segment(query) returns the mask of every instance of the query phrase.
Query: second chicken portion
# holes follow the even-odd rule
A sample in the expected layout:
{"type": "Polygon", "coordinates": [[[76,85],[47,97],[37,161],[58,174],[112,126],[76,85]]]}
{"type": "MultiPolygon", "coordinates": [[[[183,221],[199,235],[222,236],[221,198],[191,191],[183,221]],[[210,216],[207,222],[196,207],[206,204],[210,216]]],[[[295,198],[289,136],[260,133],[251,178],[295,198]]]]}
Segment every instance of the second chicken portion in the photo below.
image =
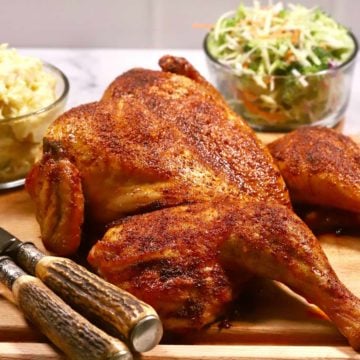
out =
{"type": "Polygon", "coordinates": [[[341,134],[331,129],[320,127],[304,127],[286,135],[271,143],[268,147],[280,170],[290,192],[291,197],[294,202],[332,207],[354,212],[360,213],[360,150],[358,145],[348,137],[341,134]]]}
{"type": "Polygon", "coordinates": [[[355,230],[359,228],[360,220],[360,147],[349,137],[339,133],[335,130],[322,127],[304,127],[283,136],[269,145],[269,149],[280,170],[289,190],[292,201],[296,206],[298,212],[307,224],[313,229],[318,232],[350,229],[355,230]]]}

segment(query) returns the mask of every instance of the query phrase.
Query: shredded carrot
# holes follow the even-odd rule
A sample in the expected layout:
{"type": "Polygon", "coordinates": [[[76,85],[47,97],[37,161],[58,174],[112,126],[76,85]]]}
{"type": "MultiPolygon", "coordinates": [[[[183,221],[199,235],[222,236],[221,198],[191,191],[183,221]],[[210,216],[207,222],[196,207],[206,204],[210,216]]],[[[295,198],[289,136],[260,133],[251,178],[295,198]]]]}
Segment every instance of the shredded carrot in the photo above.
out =
{"type": "Polygon", "coordinates": [[[294,53],[293,55],[292,51],[288,50],[284,58],[286,60],[284,61],[290,62],[295,59],[294,57],[294,53]]]}
{"type": "Polygon", "coordinates": [[[294,30],[292,33],[292,35],[291,40],[294,45],[298,45],[300,38],[300,30],[294,30]]]}
{"type": "Polygon", "coordinates": [[[206,29],[209,30],[213,28],[213,24],[199,23],[193,23],[192,26],[192,28],[202,29],[206,29]]]}
{"type": "Polygon", "coordinates": [[[238,95],[242,100],[245,108],[251,113],[256,115],[265,120],[269,123],[280,123],[286,121],[286,116],[283,114],[278,112],[274,113],[271,113],[268,111],[261,110],[254,102],[257,97],[257,96],[248,92],[244,92],[238,91],[238,95]]]}

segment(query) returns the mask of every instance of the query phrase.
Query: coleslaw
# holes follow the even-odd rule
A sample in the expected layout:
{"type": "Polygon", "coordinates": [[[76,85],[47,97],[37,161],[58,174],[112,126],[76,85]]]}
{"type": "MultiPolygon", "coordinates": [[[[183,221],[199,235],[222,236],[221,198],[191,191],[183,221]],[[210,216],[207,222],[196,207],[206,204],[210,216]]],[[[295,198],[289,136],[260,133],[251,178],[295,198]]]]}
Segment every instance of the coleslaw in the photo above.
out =
{"type": "MultiPolygon", "coordinates": [[[[333,88],[335,70],[350,61],[356,51],[355,40],[348,30],[318,8],[307,8],[301,5],[289,4],[286,8],[281,1],[261,8],[259,1],[254,1],[252,8],[241,4],[237,10],[223,14],[217,21],[206,40],[206,48],[211,57],[220,64],[229,69],[237,77],[235,102],[241,107],[241,114],[260,124],[288,123],[303,124],[312,123],[331,113],[336,102],[336,95],[333,88]],[[332,76],[327,75],[332,72],[332,76]]],[[[220,86],[225,93],[230,90],[223,87],[233,86],[224,78],[220,86]]]]}

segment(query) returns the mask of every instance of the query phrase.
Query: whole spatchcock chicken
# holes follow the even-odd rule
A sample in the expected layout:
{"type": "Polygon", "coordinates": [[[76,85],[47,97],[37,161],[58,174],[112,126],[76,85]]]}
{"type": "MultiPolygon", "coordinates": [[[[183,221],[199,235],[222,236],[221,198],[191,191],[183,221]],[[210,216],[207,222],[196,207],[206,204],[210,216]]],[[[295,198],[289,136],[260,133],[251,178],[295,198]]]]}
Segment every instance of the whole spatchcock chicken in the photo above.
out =
{"type": "Polygon", "coordinates": [[[50,127],[44,140],[44,156],[27,177],[26,187],[35,203],[43,241],[48,249],[60,255],[69,255],[77,251],[82,235],[83,222],[108,229],[103,238],[92,247],[87,259],[101,276],[151,304],[159,313],[166,328],[175,331],[199,328],[217,319],[237,296],[244,282],[255,275],[278,280],[320,307],[326,313],[355,349],[360,349],[360,301],[339,281],[314,235],[293,211],[285,183],[268,150],[259,142],[251,129],[228,106],[220,95],[185,59],[166,56],[160,59],[161,71],[133,69],[118,77],[108,88],[99,102],[80,106],[65,113],[50,127]]]}

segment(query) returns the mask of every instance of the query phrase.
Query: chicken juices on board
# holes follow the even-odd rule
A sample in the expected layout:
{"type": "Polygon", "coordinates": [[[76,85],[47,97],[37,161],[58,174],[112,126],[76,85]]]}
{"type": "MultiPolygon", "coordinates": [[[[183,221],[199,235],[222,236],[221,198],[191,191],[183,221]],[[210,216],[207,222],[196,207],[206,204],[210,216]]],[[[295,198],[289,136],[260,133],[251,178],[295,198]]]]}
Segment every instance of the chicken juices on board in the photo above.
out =
{"type": "Polygon", "coordinates": [[[296,291],[311,299],[326,312],[356,349],[360,346],[359,334],[360,310],[359,300],[340,283],[311,231],[293,214],[285,184],[269,153],[245,122],[230,109],[216,90],[184,59],[167,56],[160,60],[163,71],[133,69],[118,78],[108,87],[101,101],[71,110],[59,118],[48,131],[44,143],[44,156],[29,175],[26,185],[35,203],[45,246],[62,255],[71,254],[79,244],[82,223],[80,215],[74,221],[68,216],[76,203],[73,198],[58,192],[59,184],[65,182],[83,203],[87,220],[102,225],[126,217],[121,223],[112,227],[90,252],[89,261],[104,278],[131,291],[154,306],[164,321],[167,328],[176,329],[202,326],[216,319],[237,294],[243,282],[253,274],[274,278],[287,284],[296,291]],[[66,171],[53,172],[57,164],[66,164],[66,171]],[[40,193],[53,192],[50,204],[40,193]],[[47,231],[48,224],[53,231],[47,231]]]}

